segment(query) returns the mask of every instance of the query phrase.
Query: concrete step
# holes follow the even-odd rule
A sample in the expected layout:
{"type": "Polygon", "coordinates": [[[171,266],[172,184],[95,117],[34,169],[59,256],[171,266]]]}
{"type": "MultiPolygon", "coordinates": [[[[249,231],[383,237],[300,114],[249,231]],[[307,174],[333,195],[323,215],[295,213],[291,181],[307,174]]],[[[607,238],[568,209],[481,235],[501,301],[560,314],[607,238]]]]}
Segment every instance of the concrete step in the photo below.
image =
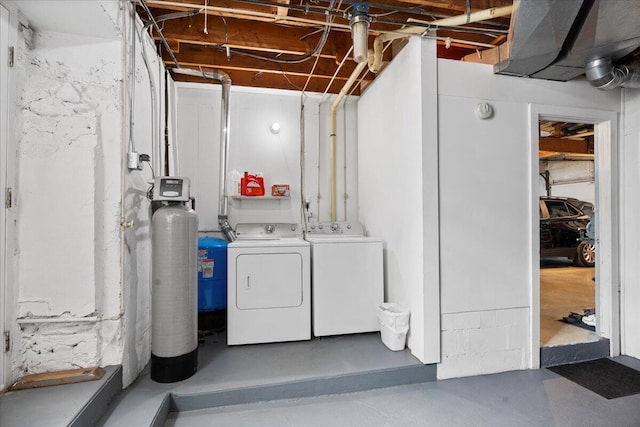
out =
{"type": "MultiPolygon", "coordinates": [[[[332,376],[310,378],[301,380],[264,385],[241,387],[224,390],[213,390],[208,392],[182,393],[167,391],[161,396],[155,396],[153,409],[147,405],[144,411],[135,414],[135,419],[118,414],[118,408],[114,407],[112,413],[106,416],[99,425],[110,426],[131,425],[157,427],[163,426],[170,413],[250,403],[357,392],[401,385],[414,384],[436,380],[436,365],[415,365],[332,376]]],[[[125,392],[120,400],[128,398],[125,392]]]]}
{"type": "Polygon", "coordinates": [[[597,359],[603,357],[608,357],[610,353],[610,341],[602,337],[600,340],[593,342],[554,346],[541,348],[541,367],[550,367],[569,363],[573,363],[597,359]]]}
{"type": "Polygon", "coordinates": [[[0,426],[5,427],[58,427],[62,426],[79,427],[93,427],[106,412],[109,405],[118,395],[122,390],[122,366],[107,366],[103,377],[98,380],[15,391],[11,391],[0,397],[0,426]]]}

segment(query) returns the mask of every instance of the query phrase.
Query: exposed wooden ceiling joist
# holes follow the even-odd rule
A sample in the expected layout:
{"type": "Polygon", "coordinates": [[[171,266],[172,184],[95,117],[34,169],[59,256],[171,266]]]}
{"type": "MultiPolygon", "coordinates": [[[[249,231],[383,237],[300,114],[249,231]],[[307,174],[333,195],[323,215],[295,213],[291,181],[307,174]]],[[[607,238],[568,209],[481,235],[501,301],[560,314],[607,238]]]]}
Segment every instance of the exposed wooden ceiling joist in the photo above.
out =
{"type": "MultiPolygon", "coordinates": [[[[233,84],[239,86],[268,88],[294,90],[301,91],[307,83],[307,77],[285,73],[276,74],[243,70],[234,70],[233,74],[233,84]]],[[[330,80],[324,79],[310,79],[306,89],[307,92],[313,92],[324,93],[330,80]]],[[[185,82],[210,83],[217,84],[219,82],[196,77],[173,74],[175,80],[185,82]]],[[[337,93],[344,85],[344,81],[334,81],[329,89],[329,93],[337,93]]],[[[353,94],[360,95],[360,88],[355,88],[353,94]]],[[[209,71],[205,68],[204,71],[209,71]]]]}
{"type": "MultiPolygon", "coordinates": [[[[330,79],[336,78],[328,92],[337,93],[356,66],[351,58],[347,59],[341,69],[337,71],[352,43],[348,19],[354,0],[336,0],[331,12],[332,24],[326,43],[320,52],[320,58],[313,56],[307,61],[295,64],[272,62],[268,60],[246,56],[242,52],[283,59],[305,57],[318,45],[325,22],[329,0],[301,0],[294,2],[290,0],[145,0],[155,18],[178,11],[198,11],[198,15],[165,21],[160,24],[163,36],[167,39],[180,66],[197,69],[220,68],[229,74],[234,85],[291,89],[300,90],[309,79],[307,90],[324,92],[330,79]]],[[[374,38],[382,32],[396,32],[413,17],[422,21],[432,21],[442,17],[455,16],[484,9],[512,5],[511,0],[379,0],[369,3],[371,20],[369,42],[371,48],[374,38]]],[[[458,59],[504,41],[504,34],[509,24],[508,17],[472,24],[463,32],[449,28],[431,28],[425,35],[438,38],[438,56],[442,58],[458,59]]],[[[392,59],[392,49],[386,49],[384,56],[384,64],[392,59]]],[[[178,81],[193,81],[198,79],[176,74],[178,81]]],[[[169,67],[175,66],[167,52],[162,53],[169,67]]],[[[376,76],[369,72],[362,84],[367,84],[376,76]]],[[[141,8],[140,15],[144,22],[148,18],[141,8]]],[[[159,38],[159,34],[152,32],[152,36],[159,38]]]]}
{"type": "MultiPolygon", "coordinates": [[[[228,59],[225,52],[201,45],[182,45],[180,51],[175,54],[181,67],[198,69],[201,67],[222,69],[228,73],[232,70],[237,70],[263,72],[281,74],[285,68],[283,64],[279,64],[269,61],[256,59],[245,56],[234,54],[228,59]]],[[[308,76],[313,71],[313,77],[320,79],[331,79],[336,70],[336,59],[321,57],[313,69],[315,61],[309,61],[298,64],[288,64],[285,71],[290,75],[308,76]]],[[[347,60],[335,78],[346,81],[355,68],[355,62],[347,60]]],[[[170,56],[165,54],[164,60],[171,62],[170,56]]],[[[373,75],[370,75],[369,80],[373,80],[373,75]]]]}
{"type": "MultiPolygon", "coordinates": [[[[204,16],[199,15],[186,20],[165,21],[162,30],[165,38],[186,43],[214,46],[228,46],[232,48],[246,49],[256,51],[297,55],[302,55],[311,51],[318,42],[320,35],[314,28],[302,27],[290,27],[282,25],[263,22],[252,22],[249,26],[246,21],[234,18],[226,18],[224,22],[219,18],[209,18],[207,35],[204,31],[204,16]]],[[[350,37],[349,33],[332,32],[323,51],[332,53],[325,53],[326,56],[335,56],[337,50],[346,52],[350,44],[350,37]]]]}

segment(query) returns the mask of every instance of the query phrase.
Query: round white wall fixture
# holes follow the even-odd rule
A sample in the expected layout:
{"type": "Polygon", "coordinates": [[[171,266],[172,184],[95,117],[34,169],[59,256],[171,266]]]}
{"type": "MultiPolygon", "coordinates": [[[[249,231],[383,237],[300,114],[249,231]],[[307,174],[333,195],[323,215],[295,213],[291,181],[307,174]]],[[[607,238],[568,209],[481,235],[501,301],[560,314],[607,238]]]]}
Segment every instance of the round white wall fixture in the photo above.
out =
{"type": "Polygon", "coordinates": [[[280,124],[277,122],[275,122],[271,124],[269,129],[272,134],[278,134],[280,131],[280,124]]]}
{"type": "Polygon", "coordinates": [[[483,120],[491,118],[493,114],[493,109],[491,105],[488,103],[482,102],[477,104],[475,109],[476,115],[478,118],[483,120]]]}

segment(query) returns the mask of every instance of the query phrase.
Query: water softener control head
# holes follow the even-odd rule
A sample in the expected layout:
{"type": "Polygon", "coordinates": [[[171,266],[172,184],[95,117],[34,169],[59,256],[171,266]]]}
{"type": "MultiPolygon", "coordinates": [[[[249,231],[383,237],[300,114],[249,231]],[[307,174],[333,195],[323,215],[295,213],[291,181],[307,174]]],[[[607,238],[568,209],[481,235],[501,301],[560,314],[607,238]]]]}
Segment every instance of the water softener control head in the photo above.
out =
{"type": "Polygon", "coordinates": [[[189,187],[190,185],[189,178],[183,177],[164,176],[160,177],[156,177],[154,181],[153,194],[152,201],[165,201],[184,202],[188,202],[190,197],[189,187]]]}

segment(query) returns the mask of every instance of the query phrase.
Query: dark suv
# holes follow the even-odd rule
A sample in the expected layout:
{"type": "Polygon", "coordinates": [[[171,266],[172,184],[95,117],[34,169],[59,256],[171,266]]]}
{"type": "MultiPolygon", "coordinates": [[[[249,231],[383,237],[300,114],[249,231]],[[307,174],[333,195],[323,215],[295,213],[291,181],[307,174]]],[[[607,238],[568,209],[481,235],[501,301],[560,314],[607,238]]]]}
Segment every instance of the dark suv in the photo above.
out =
{"type": "MultiPolygon", "coordinates": [[[[540,258],[551,257],[567,257],[573,259],[577,265],[591,267],[595,265],[595,245],[583,238],[586,227],[592,217],[577,207],[576,199],[560,197],[540,197],[540,258]]],[[[591,209],[584,209],[592,215],[593,209],[592,205],[588,204],[591,209]]]]}

